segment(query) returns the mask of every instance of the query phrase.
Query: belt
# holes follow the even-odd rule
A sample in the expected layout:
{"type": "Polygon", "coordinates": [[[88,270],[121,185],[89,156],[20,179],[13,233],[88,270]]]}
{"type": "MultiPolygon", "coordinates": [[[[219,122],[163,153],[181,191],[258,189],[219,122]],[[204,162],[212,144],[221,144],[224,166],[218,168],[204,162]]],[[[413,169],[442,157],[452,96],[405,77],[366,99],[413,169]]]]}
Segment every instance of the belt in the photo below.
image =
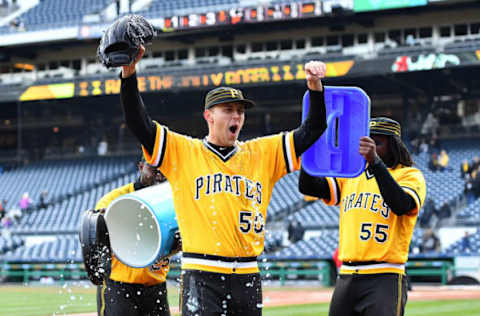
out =
{"type": "Polygon", "coordinates": [[[383,261],[363,261],[357,262],[347,261],[342,263],[344,264],[342,265],[351,266],[363,266],[367,265],[382,264],[387,263],[383,261]]]}
{"type": "Polygon", "coordinates": [[[364,273],[368,273],[369,270],[375,270],[379,269],[386,270],[384,269],[390,270],[405,271],[405,264],[390,263],[386,262],[370,261],[366,261],[364,262],[346,262],[342,263],[341,270],[350,271],[354,270],[357,272],[363,271],[364,273]]]}
{"type": "Polygon", "coordinates": [[[228,257],[212,255],[184,252],[182,255],[182,263],[189,264],[194,264],[210,266],[214,267],[227,268],[237,269],[238,268],[253,268],[258,267],[257,261],[257,257],[228,257]]]}

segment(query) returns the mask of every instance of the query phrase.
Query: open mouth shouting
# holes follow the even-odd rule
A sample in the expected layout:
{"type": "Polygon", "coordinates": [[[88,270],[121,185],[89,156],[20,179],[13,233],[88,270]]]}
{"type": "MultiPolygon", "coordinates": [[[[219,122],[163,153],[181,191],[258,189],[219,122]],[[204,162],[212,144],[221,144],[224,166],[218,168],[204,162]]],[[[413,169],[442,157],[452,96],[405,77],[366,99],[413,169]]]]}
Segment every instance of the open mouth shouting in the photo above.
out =
{"type": "Polygon", "coordinates": [[[236,124],[233,124],[235,125],[231,125],[229,128],[229,131],[234,135],[236,134],[239,128],[240,127],[236,124]]]}

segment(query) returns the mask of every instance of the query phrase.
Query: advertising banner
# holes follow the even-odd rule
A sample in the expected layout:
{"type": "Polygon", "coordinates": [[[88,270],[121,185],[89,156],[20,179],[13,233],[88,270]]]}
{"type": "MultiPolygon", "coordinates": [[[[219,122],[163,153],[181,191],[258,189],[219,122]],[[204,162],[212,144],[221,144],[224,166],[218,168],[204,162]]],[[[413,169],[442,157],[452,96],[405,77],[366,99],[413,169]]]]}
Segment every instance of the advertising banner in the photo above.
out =
{"type": "MultiPolygon", "coordinates": [[[[265,61],[261,64],[234,66],[223,66],[213,65],[208,68],[178,68],[173,76],[170,70],[158,71],[150,74],[140,73],[138,79],[138,87],[141,92],[157,92],[186,89],[199,88],[209,89],[220,86],[257,86],[278,84],[305,80],[304,60],[283,62],[265,61]]],[[[451,53],[435,53],[403,55],[367,60],[359,60],[347,59],[339,61],[327,62],[327,77],[337,77],[348,76],[365,77],[382,74],[432,70],[459,66],[480,65],[480,50],[467,52],[451,53]]],[[[91,79],[81,79],[68,82],[29,86],[21,94],[19,100],[25,101],[55,99],[104,95],[115,95],[120,93],[120,80],[117,76],[91,79]]]]}
{"type": "Polygon", "coordinates": [[[354,12],[371,11],[400,8],[407,7],[422,6],[427,5],[427,0],[354,0],[354,12]]]}

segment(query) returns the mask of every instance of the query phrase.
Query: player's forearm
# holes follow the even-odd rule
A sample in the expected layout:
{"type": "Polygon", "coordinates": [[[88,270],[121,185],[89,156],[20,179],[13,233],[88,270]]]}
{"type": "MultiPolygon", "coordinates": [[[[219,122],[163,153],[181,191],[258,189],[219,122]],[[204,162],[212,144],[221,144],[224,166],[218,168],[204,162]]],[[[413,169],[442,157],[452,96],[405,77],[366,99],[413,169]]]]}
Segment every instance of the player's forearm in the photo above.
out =
{"type": "Polygon", "coordinates": [[[299,180],[299,191],[303,194],[320,198],[328,200],[330,199],[330,192],[327,180],[323,177],[316,177],[312,176],[307,173],[301,168],[299,180]]]}
{"type": "Polygon", "coordinates": [[[373,173],[377,182],[379,189],[383,199],[387,204],[392,211],[394,213],[399,216],[404,215],[414,209],[416,205],[412,197],[403,190],[401,186],[397,183],[388,170],[383,161],[380,160],[375,163],[369,166],[368,169],[369,172],[373,173]]]}
{"type": "Polygon", "coordinates": [[[126,123],[128,127],[150,154],[153,153],[155,138],[155,133],[156,129],[154,123],[148,114],[143,103],[142,99],[138,90],[136,74],[134,74],[129,77],[121,79],[121,102],[124,113],[126,123]]]}
{"type": "Polygon", "coordinates": [[[309,90],[310,98],[310,105],[306,120],[301,125],[301,126],[294,131],[294,145],[297,156],[299,156],[309,148],[323,133],[327,127],[326,118],[326,109],[323,91],[317,91],[309,90]]]}

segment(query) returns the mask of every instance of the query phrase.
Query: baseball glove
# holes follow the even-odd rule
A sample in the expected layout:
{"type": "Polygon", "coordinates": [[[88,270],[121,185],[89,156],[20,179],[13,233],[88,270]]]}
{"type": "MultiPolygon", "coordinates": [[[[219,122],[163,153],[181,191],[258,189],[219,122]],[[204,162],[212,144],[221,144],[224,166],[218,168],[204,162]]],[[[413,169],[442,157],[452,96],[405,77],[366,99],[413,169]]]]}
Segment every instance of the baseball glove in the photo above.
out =
{"type": "Polygon", "coordinates": [[[107,28],[102,37],[97,52],[98,59],[101,63],[108,68],[113,67],[117,67],[130,64],[136,57],[138,53],[140,45],[145,45],[150,43],[156,34],[156,32],[152,25],[143,17],[138,15],[129,15],[119,19],[107,28]]]}

